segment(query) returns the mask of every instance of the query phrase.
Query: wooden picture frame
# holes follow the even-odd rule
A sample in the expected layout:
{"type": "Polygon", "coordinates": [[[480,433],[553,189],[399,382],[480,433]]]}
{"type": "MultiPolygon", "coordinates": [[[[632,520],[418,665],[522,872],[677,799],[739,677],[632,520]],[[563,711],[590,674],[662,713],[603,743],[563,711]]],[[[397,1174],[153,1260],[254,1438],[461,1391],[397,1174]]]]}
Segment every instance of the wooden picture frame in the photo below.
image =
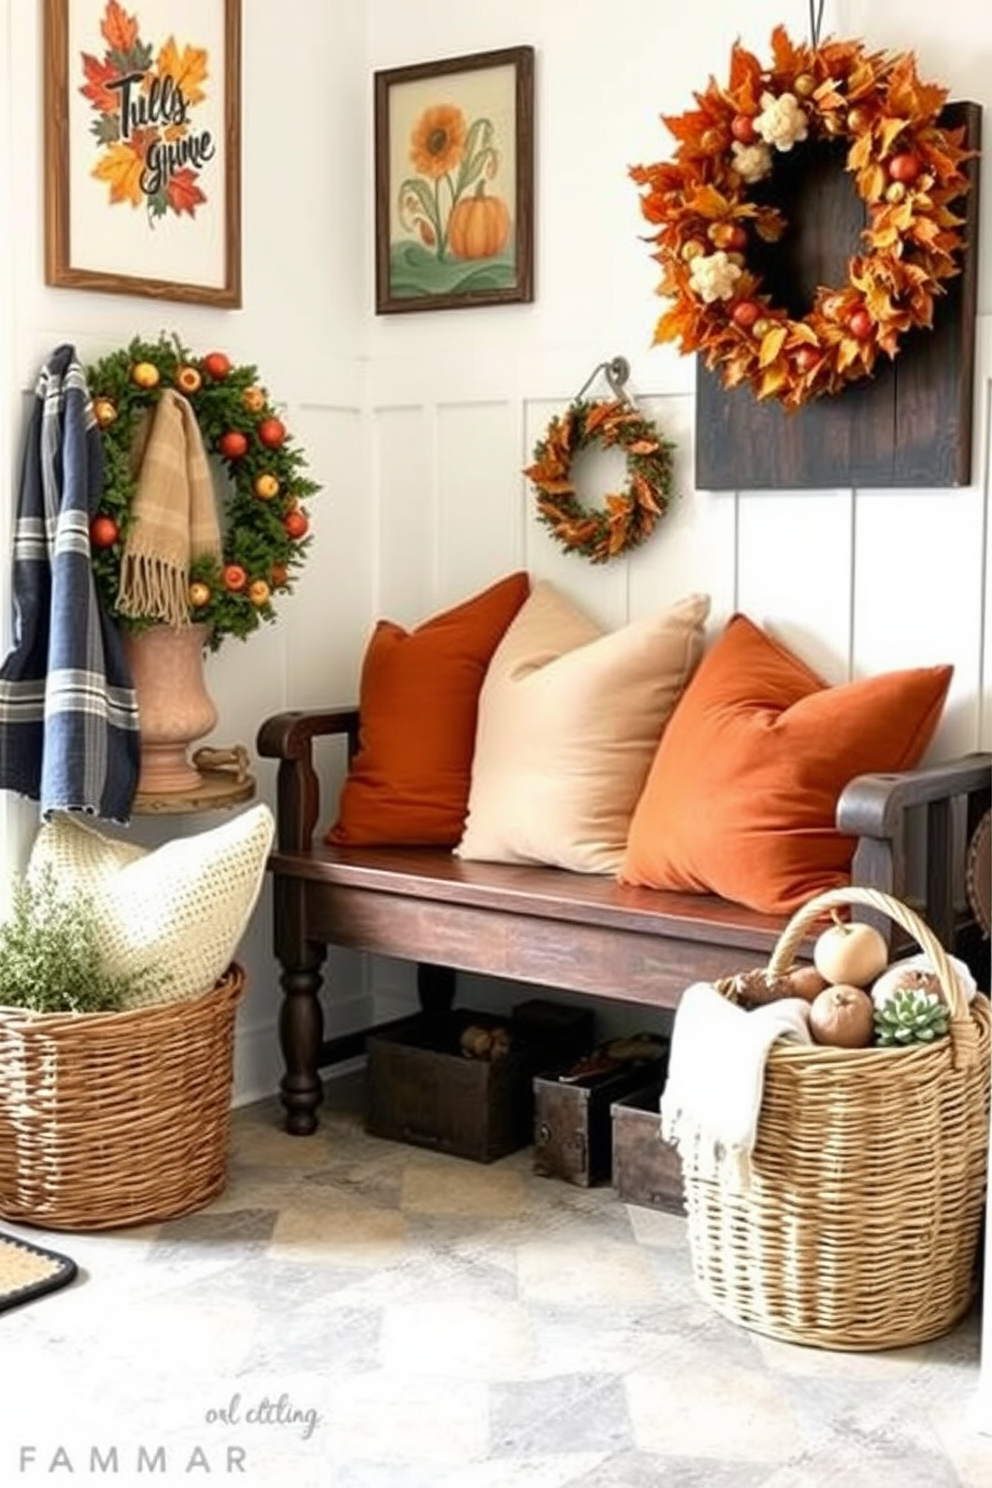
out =
{"type": "Polygon", "coordinates": [[[523,46],[378,71],[374,75],[375,171],[375,289],[377,314],[462,308],[533,300],[534,50],[523,46]]]}
{"type": "Polygon", "coordinates": [[[241,0],[136,0],[127,10],[109,0],[44,0],[45,210],[45,278],[48,285],[234,308],[241,306],[240,219],[240,92],[241,0]]]}

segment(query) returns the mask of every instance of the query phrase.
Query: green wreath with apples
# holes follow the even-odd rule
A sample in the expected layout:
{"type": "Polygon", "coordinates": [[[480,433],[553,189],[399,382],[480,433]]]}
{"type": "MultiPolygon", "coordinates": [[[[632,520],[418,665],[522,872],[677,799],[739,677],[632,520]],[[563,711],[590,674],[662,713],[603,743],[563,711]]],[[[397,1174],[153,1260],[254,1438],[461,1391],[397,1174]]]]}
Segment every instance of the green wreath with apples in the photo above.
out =
{"type": "Polygon", "coordinates": [[[309,515],[304,502],[321,488],[305,474],[307,459],[286,428],[253,365],[236,365],[220,350],[196,356],[177,340],[164,337],[153,343],[136,338],[87,369],[89,389],[104,448],[105,476],[99,507],[90,524],[92,564],[98,595],[121,628],[140,629],[151,622],[122,615],[117,607],[121,564],[137,487],[131,453],[139,423],[167,387],[176,388],[191,404],[215,473],[222,546],[221,559],[200,556],[190,563],[188,591],[190,622],[209,627],[209,648],[216,651],[227,636],[245,639],[263,623],[275,621],[277,600],[292,591],[293,579],[303,565],[311,542],[309,515]]]}

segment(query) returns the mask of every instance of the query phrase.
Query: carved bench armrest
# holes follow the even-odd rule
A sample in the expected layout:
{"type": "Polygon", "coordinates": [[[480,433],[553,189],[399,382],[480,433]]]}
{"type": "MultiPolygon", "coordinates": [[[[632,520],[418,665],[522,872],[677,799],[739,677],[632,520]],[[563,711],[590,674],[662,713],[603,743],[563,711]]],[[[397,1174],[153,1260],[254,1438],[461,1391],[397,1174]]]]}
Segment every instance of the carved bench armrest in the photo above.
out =
{"type": "Polygon", "coordinates": [[[357,750],[359,721],[358,709],[353,706],[329,709],[287,711],[272,716],[263,722],[257,734],[256,749],[261,756],[280,760],[277,778],[277,810],[278,848],[283,851],[307,851],[320,813],[320,790],[313,757],[313,742],[318,737],[341,735],[347,736],[349,757],[357,750]]]}
{"type": "Polygon", "coordinates": [[[910,899],[910,825],[922,835],[912,844],[919,849],[924,870],[923,902],[915,895],[921,914],[944,945],[951,949],[956,929],[958,893],[965,863],[967,837],[990,800],[992,789],[992,753],[973,753],[960,758],[899,773],[861,775],[850,782],[839,798],[836,821],[840,831],[859,839],[852,866],[853,881],[905,900],[910,899]]]}

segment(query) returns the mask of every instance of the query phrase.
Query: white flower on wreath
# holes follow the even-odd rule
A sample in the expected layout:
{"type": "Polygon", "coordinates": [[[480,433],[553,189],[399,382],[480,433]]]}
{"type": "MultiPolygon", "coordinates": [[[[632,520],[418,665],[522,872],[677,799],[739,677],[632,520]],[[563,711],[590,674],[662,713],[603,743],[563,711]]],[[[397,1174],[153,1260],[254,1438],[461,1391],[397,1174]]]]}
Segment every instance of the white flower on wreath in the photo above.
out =
{"type": "Polygon", "coordinates": [[[693,258],[690,265],[690,288],[706,304],[729,299],[733,296],[736,283],[742,272],[739,266],[731,261],[725,251],[719,250],[714,253],[693,258]]]}
{"type": "Polygon", "coordinates": [[[754,119],[754,129],[768,145],[772,145],[779,151],[786,152],[807,138],[808,128],[806,116],[794,94],[786,92],[777,97],[768,91],[761,94],[762,111],[754,119]]]}
{"type": "Polygon", "coordinates": [[[764,143],[750,144],[734,141],[732,145],[733,163],[734,168],[746,183],[752,184],[768,176],[772,170],[772,158],[770,148],[764,143]]]}

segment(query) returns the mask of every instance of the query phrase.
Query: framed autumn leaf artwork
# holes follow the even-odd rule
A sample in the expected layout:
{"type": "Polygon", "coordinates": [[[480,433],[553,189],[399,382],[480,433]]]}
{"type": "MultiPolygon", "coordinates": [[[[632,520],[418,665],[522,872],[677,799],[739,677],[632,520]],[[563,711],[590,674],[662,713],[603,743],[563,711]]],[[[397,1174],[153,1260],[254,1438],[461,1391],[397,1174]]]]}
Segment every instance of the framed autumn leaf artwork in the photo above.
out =
{"type": "Polygon", "coordinates": [[[240,50],[241,0],[44,0],[45,206],[45,277],[50,285],[235,308],[241,305],[240,236],[240,50]]]}
{"type": "Polygon", "coordinates": [[[533,292],[533,48],[517,47],[379,71],[374,74],[376,275],[377,314],[532,301],[533,292]]]}

